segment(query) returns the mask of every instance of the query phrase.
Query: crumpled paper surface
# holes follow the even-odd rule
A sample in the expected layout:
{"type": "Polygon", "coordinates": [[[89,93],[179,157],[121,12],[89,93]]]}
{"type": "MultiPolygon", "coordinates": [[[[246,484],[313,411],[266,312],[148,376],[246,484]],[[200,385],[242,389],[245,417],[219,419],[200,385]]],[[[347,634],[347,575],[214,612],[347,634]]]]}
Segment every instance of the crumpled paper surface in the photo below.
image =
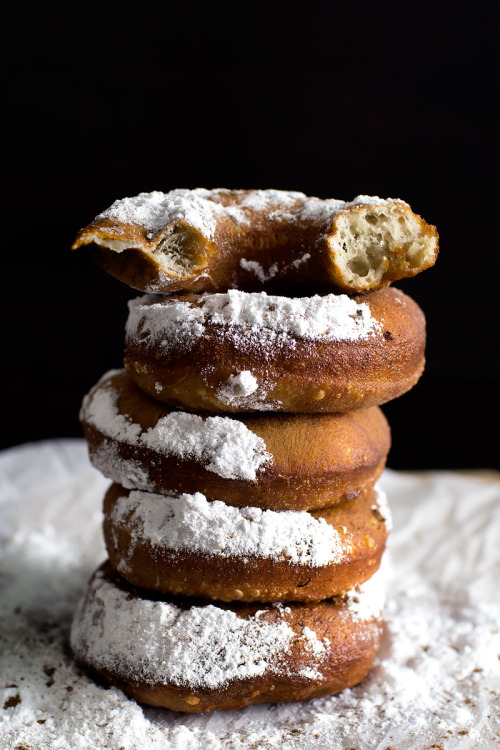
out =
{"type": "Polygon", "coordinates": [[[101,502],[108,483],[89,465],[83,440],[65,440],[22,446],[0,454],[0,750],[92,750],[105,747],[116,750],[208,750],[226,748],[401,750],[408,748],[492,748],[500,745],[500,475],[492,472],[472,473],[443,472],[401,473],[386,471],[382,480],[393,512],[394,524],[385,565],[387,584],[386,627],[381,651],[367,682],[339,695],[297,704],[264,705],[233,711],[191,716],[139,706],[117,690],[97,685],[74,666],[67,644],[72,612],[89,575],[105,557],[101,533],[101,502]]]}

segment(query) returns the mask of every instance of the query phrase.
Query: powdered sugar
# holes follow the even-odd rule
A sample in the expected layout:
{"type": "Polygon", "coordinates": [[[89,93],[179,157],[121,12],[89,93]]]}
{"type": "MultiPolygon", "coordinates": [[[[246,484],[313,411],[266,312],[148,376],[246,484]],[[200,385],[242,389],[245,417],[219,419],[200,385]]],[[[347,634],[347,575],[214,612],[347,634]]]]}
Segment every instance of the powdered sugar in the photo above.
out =
{"type": "Polygon", "coordinates": [[[242,421],[228,417],[208,417],[204,419],[198,415],[177,411],[160,418],[155,426],[146,431],[119,412],[117,404],[118,394],[108,379],[115,371],[111,371],[102,378],[98,388],[85,397],[82,409],[82,416],[87,422],[110,438],[136,446],[145,446],[165,455],[171,455],[183,460],[190,459],[200,462],[209,470],[225,478],[255,480],[258,471],[273,459],[267,450],[264,440],[248,429],[242,421]]]}
{"type": "Polygon", "coordinates": [[[309,222],[320,221],[325,224],[325,230],[329,230],[335,218],[340,212],[353,207],[363,205],[384,207],[390,204],[397,203],[404,206],[409,205],[399,199],[383,199],[377,196],[358,195],[351,201],[346,202],[338,199],[330,199],[320,200],[316,198],[311,198],[304,202],[299,214],[301,221],[309,222]]]}
{"type": "Polygon", "coordinates": [[[263,283],[264,283],[275,277],[279,269],[278,264],[274,264],[265,272],[261,264],[256,261],[250,261],[244,258],[240,258],[240,265],[243,269],[255,274],[256,277],[263,283]]]}
{"type": "MultiPolygon", "coordinates": [[[[96,217],[96,221],[109,220],[117,223],[112,232],[118,236],[122,234],[126,225],[137,225],[144,231],[148,240],[160,239],[175,226],[183,225],[198,231],[207,239],[213,239],[218,219],[230,219],[238,224],[247,223],[250,218],[250,213],[257,211],[267,211],[278,208],[283,211],[308,199],[301,193],[272,190],[257,190],[245,195],[235,204],[225,206],[218,200],[230,195],[230,191],[223,189],[208,190],[203,188],[193,189],[178,189],[165,193],[159,191],[143,192],[136,196],[124,198],[116,201],[107,209],[96,217]]],[[[93,239],[99,244],[103,244],[119,251],[134,244],[125,242],[122,247],[109,244],[109,238],[103,238],[96,235],[93,239]]]]}
{"type": "Polygon", "coordinates": [[[155,427],[150,429],[141,436],[142,442],[147,446],[183,459],[193,459],[202,463],[206,469],[228,479],[240,478],[250,480],[256,479],[258,469],[269,462],[272,457],[266,450],[265,442],[238,420],[227,417],[211,417],[203,418],[197,415],[183,412],[172,412],[159,420],[155,427]]]}
{"type": "Polygon", "coordinates": [[[208,501],[201,493],[166,496],[132,490],[129,495],[118,498],[111,514],[112,522],[118,526],[125,525],[131,532],[131,551],[139,544],[146,542],[154,548],[197,552],[211,556],[268,558],[278,561],[287,561],[292,564],[316,567],[337,563],[348,557],[351,547],[351,535],[342,535],[322,518],[317,519],[305,511],[264,511],[256,507],[236,508],[219,501],[208,501]]]}
{"type": "Polygon", "coordinates": [[[272,189],[265,189],[261,190],[253,190],[248,192],[243,198],[240,205],[244,208],[250,209],[254,211],[269,211],[278,207],[285,212],[289,210],[299,202],[307,200],[305,194],[295,191],[287,191],[272,189]]]}
{"type": "Polygon", "coordinates": [[[258,386],[257,378],[249,371],[242,371],[235,375],[230,375],[227,384],[220,388],[217,395],[228,403],[236,402],[241,399],[246,398],[257,390],[258,386]]]}
{"type": "Polygon", "coordinates": [[[268,390],[272,388],[272,382],[269,380],[259,382],[255,376],[249,371],[240,371],[239,373],[229,376],[228,381],[217,390],[216,395],[219,401],[223,404],[231,406],[237,406],[240,410],[254,409],[260,411],[272,411],[274,407],[282,402],[276,401],[265,402],[265,400],[268,390]]]}
{"type": "Polygon", "coordinates": [[[139,445],[142,431],[140,424],[129,419],[118,410],[117,403],[118,395],[107,380],[120,371],[110,370],[100,380],[97,389],[84,398],[80,418],[84,415],[86,420],[109,437],[118,440],[134,445],[139,445]]]}
{"type": "MultiPolygon", "coordinates": [[[[230,219],[238,224],[247,223],[255,212],[264,212],[282,222],[286,219],[290,222],[328,218],[332,221],[339,212],[354,205],[362,204],[373,205],[381,205],[394,201],[361,195],[350,202],[335,199],[323,200],[307,196],[299,192],[275,190],[257,190],[241,193],[235,203],[230,190],[222,189],[207,190],[203,188],[193,189],[178,189],[165,193],[159,191],[143,192],[136,196],[124,198],[116,201],[107,209],[96,217],[97,221],[105,219],[118,223],[113,232],[120,236],[120,225],[138,225],[145,231],[147,238],[151,240],[165,233],[173,225],[181,223],[201,232],[206,239],[213,239],[218,219],[230,219]]],[[[97,236],[96,241],[102,243],[97,236]]]]}
{"type": "MultiPolygon", "coordinates": [[[[182,609],[168,602],[134,598],[108,581],[101,573],[97,573],[82,600],[76,613],[71,632],[71,644],[77,655],[100,668],[109,668],[113,673],[126,677],[132,673],[139,679],[152,684],[164,682],[188,687],[217,688],[234,680],[246,679],[283,670],[278,657],[286,653],[295,637],[294,631],[285,620],[270,623],[259,617],[241,618],[234,612],[210,604],[182,609]]],[[[308,638],[313,664],[326,654],[327,648],[318,649],[316,634],[308,638]]]]}
{"type": "Polygon", "coordinates": [[[265,271],[262,264],[256,261],[250,261],[245,258],[241,258],[239,263],[241,268],[255,275],[262,284],[264,284],[276,276],[279,272],[283,273],[291,269],[297,269],[312,258],[310,253],[304,253],[303,255],[296,259],[279,267],[278,263],[274,263],[265,271]]]}
{"type": "Polygon", "coordinates": [[[372,317],[369,306],[365,303],[359,303],[346,295],[334,294],[301,298],[289,298],[261,293],[248,293],[231,289],[227,292],[201,296],[195,304],[180,297],[168,298],[145,295],[129,302],[130,311],[126,329],[128,338],[139,341],[149,340],[166,352],[173,347],[190,349],[204,333],[207,323],[244,337],[253,336],[261,340],[281,336],[311,340],[352,341],[368,338],[380,329],[380,324],[372,317]]]}
{"type": "Polygon", "coordinates": [[[151,484],[151,480],[149,470],[149,465],[131,458],[125,458],[120,451],[118,443],[105,439],[92,449],[91,458],[93,466],[101,472],[105,478],[106,477],[122,485],[123,487],[133,489],[137,488],[146,489],[150,488],[151,484]]]}
{"type": "Polygon", "coordinates": [[[389,540],[392,559],[385,612],[387,624],[381,652],[366,682],[339,695],[295,704],[259,705],[240,710],[202,715],[184,715],[138,705],[115,688],[104,689],[75,667],[67,646],[69,623],[78,597],[91,570],[103,559],[100,508],[106,481],[89,466],[83,441],[63,441],[26,446],[0,454],[0,505],[2,517],[0,560],[2,583],[0,590],[0,749],[7,750],[22,746],[51,750],[100,750],[104,747],[131,750],[244,750],[331,750],[335,748],[418,750],[435,745],[447,749],[490,750],[498,745],[500,722],[497,707],[500,695],[500,610],[498,602],[498,539],[500,535],[500,484],[498,474],[483,475],[460,473],[384,474],[383,481],[394,513],[395,529],[389,540]]]}
{"type": "Polygon", "coordinates": [[[372,506],[372,509],[378,511],[384,521],[387,532],[391,531],[393,527],[392,516],[386,494],[379,485],[376,485],[377,495],[376,504],[372,506]]]}
{"type": "Polygon", "coordinates": [[[367,620],[378,617],[384,606],[386,594],[385,589],[385,580],[384,562],[382,570],[367,581],[353,589],[346,594],[348,605],[349,617],[360,620],[367,620]]]}
{"type": "Polygon", "coordinates": [[[217,204],[206,200],[204,196],[205,191],[179,189],[165,193],[158,191],[140,193],[139,195],[115,201],[112,206],[99,215],[96,220],[110,219],[123,224],[135,224],[143,227],[149,239],[153,238],[164,231],[171,224],[175,222],[183,222],[196,229],[209,238],[213,237],[217,216],[224,210],[217,204]]]}

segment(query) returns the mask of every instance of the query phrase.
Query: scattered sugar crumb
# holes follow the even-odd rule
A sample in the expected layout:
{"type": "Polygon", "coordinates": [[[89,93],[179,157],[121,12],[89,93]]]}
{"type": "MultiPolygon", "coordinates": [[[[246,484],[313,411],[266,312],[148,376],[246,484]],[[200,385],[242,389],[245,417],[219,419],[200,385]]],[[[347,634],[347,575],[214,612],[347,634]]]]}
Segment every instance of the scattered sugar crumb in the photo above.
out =
{"type": "Polygon", "coordinates": [[[240,258],[240,265],[243,269],[252,273],[263,283],[264,283],[275,277],[279,269],[278,264],[276,263],[269,267],[266,273],[260,263],[256,261],[250,261],[244,258],[240,258]]]}

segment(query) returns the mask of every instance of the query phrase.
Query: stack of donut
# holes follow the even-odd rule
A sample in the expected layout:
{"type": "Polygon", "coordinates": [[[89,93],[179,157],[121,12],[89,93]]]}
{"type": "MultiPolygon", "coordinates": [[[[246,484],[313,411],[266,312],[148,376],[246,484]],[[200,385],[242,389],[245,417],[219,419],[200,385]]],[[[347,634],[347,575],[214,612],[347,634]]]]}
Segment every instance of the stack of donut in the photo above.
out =
{"type": "Polygon", "coordinates": [[[113,482],[104,499],[104,535],[109,560],[95,572],[75,615],[70,640],[76,659],[86,668],[145,704],[192,712],[235,708],[258,702],[295,701],[337,692],[366,678],[381,638],[383,589],[377,575],[391,523],[385,495],[377,484],[389,450],[390,430],[379,406],[412,388],[424,368],[425,317],[414,301],[388,283],[431,267],[437,255],[437,233],[402,201],[361,196],[349,203],[272,190],[197,190],[146,193],[116,202],[78,234],[74,247],[89,246],[100,265],[121,280],[147,294],[132,301],[126,329],[125,369],[107,373],[84,399],[81,417],[92,463],[113,482]]]}

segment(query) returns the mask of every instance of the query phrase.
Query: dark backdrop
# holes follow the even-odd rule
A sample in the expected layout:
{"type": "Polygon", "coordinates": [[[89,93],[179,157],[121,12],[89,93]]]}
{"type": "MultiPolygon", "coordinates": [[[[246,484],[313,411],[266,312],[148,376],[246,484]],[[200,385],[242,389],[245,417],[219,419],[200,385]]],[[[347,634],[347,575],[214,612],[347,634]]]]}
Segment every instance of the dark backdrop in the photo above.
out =
{"type": "Polygon", "coordinates": [[[317,196],[350,199],[360,193],[403,198],[441,232],[441,252],[436,267],[399,285],[419,302],[428,316],[428,363],[425,375],[412,392],[385,407],[395,439],[389,463],[395,468],[498,467],[499,357],[497,198],[488,178],[496,177],[495,60],[497,18],[494,2],[410,4],[311,2],[294,6],[278,3],[194,5],[135,3],[133,13],[125,3],[79,4],[61,3],[20,5],[4,33],[6,83],[3,88],[6,164],[4,186],[7,196],[3,225],[2,447],[44,438],[81,435],[77,415],[81,397],[107,368],[121,366],[126,300],[136,294],[96,268],[84,255],[68,251],[75,232],[116,199],[148,190],[181,187],[269,187],[298,190],[317,196]]]}

